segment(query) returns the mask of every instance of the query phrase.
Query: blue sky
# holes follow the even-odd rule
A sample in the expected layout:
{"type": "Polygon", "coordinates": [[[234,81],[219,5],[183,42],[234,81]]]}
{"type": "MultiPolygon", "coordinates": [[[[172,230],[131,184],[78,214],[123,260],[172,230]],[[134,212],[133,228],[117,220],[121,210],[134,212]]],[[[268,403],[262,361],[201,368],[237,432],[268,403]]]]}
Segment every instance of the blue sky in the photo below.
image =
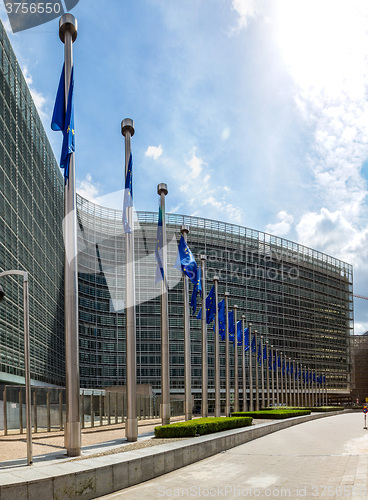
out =
{"type": "MultiPolygon", "coordinates": [[[[157,183],[168,183],[167,210],[222,220],[273,233],[323,251],[354,265],[354,292],[368,296],[368,226],[367,193],[368,126],[368,6],[365,0],[197,0],[81,0],[73,12],[79,23],[78,39],[74,45],[75,85],[76,169],[78,192],[105,205],[121,208],[123,180],[124,141],[120,131],[121,119],[129,117],[135,121],[136,133],[133,139],[135,209],[157,211],[157,183]]],[[[58,19],[38,27],[9,36],[34,98],[57,158],[60,154],[61,136],[50,129],[50,120],[63,60],[63,46],[58,37],[58,19]]],[[[368,331],[368,301],[355,300],[355,333],[368,331]]],[[[0,17],[10,30],[4,7],[0,4],[0,17]]]]}

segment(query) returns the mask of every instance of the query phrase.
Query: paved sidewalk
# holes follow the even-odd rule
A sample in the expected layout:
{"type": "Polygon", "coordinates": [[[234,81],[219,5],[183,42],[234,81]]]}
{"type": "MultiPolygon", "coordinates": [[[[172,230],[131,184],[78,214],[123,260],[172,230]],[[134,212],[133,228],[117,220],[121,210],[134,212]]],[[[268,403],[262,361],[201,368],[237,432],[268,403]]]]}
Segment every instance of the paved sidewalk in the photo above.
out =
{"type": "MultiPolygon", "coordinates": [[[[129,444],[125,439],[125,423],[99,427],[97,424],[94,428],[87,428],[82,430],[82,456],[87,456],[94,453],[123,445],[129,444]]],[[[64,447],[64,432],[57,432],[32,434],[32,443],[34,463],[44,460],[56,458],[65,459],[66,451],[64,447]]],[[[10,434],[5,437],[1,431],[0,438],[0,469],[13,463],[15,465],[26,461],[27,453],[26,438],[26,434],[10,434]]],[[[161,425],[161,419],[146,419],[138,421],[138,434],[140,439],[148,438],[153,436],[154,427],[161,425]]],[[[172,417],[171,422],[184,420],[184,416],[180,417],[172,417]]]]}
{"type": "Polygon", "coordinates": [[[334,416],[304,423],[257,439],[146,482],[100,498],[107,500],[123,498],[128,499],[187,498],[238,498],[343,499],[368,499],[368,430],[363,429],[364,419],[361,412],[334,416]]]}

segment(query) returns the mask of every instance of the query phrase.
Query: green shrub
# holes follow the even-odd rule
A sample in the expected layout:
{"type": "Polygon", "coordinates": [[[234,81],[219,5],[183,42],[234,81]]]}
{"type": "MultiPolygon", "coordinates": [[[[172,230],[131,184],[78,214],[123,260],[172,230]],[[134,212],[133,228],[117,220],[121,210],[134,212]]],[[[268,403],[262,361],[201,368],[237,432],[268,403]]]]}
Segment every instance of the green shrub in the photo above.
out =
{"type": "Polygon", "coordinates": [[[232,417],[250,417],[262,419],[281,419],[294,417],[299,416],[308,415],[312,412],[306,409],[300,410],[278,409],[276,410],[264,410],[249,412],[236,412],[232,413],[232,417]]]}
{"type": "Polygon", "coordinates": [[[157,438],[191,437],[232,429],[248,426],[252,424],[252,417],[244,418],[245,417],[237,418],[229,417],[231,418],[221,417],[217,418],[211,417],[207,418],[200,418],[183,422],[179,422],[163,426],[159,426],[154,429],[156,439],[157,438]]]}

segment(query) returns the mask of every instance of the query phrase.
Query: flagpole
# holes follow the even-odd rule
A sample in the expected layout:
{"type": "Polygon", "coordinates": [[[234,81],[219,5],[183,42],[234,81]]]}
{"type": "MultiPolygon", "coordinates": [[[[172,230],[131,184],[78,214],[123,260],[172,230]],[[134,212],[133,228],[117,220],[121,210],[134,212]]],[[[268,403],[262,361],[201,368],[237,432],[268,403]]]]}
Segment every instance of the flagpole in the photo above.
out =
{"type": "Polygon", "coordinates": [[[276,362],[276,399],[277,407],[279,406],[280,400],[280,391],[279,376],[278,357],[278,349],[275,350],[276,362]]]}
{"type": "Polygon", "coordinates": [[[207,321],[206,298],[206,292],[205,271],[206,255],[200,255],[201,264],[202,280],[202,417],[208,417],[208,359],[207,336],[207,321]]]}
{"type": "Polygon", "coordinates": [[[274,364],[273,362],[274,358],[273,345],[271,344],[270,348],[271,348],[270,352],[271,356],[271,402],[273,408],[275,405],[275,393],[274,374],[274,364]]]}
{"type": "MultiPolygon", "coordinates": [[[[127,416],[125,426],[125,433],[127,441],[137,441],[138,429],[136,402],[136,322],[135,299],[135,277],[134,254],[134,230],[133,207],[127,206],[127,222],[132,231],[126,233],[126,334],[126,370],[127,416]]],[[[121,123],[121,132],[125,139],[125,177],[126,179],[131,151],[131,138],[135,132],[133,119],[126,118],[121,123]]]]}
{"type": "Polygon", "coordinates": [[[239,411],[239,393],[238,360],[237,337],[237,312],[238,306],[234,304],[234,394],[234,411],[237,412],[239,411]]]}
{"type": "MultiPolygon", "coordinates": [[[[75,154],[71,153],[69,163],[69,174],[65,186],[64,217],[65,268],[65,359],[66,381],[66,419],[64,437],[64,446],[66,447],[68,456],[79,456],[81,452],[81,433],[79,404],[80,388],[79,359],[78,289],[77,239],[76,195],[75,182],[75,154]]],[[[73,52],[72,45],[77,37],[77,22],[74,16],[70,14],[65,14],[59,20],[59,36],[64,45],[65,89],[65,109],[66,111],[73,63],[73,52]]]]}
{"type": "Polygon", "coordinates": [[[220,417],[221,415],[220,387],[220,371],[219,348],[219,329],[218,306],[218,285],[219,277],[214,275],[213,279],[215,290],[215,302],[216,306],[215,319],[215,337],[214,341],[215,367],[215,417],[220,417]]]}
{"type": "Polygon", "coordinates": [[[297,406],[300,407],[300,379],[299,375],[300,369],[300,364],[299,362],[295,363],[297,364],[297,406]]]}
{"type": "Polygon", "coordinates": [[[303,365],[302,363],[300,364],[301,370],[301,376],[300,380],[301,390],[301,406],[307,406],[305,396],[305,380],[303,377],[303,365]]]}
{"type": "Polygon", "coordinates": [[[293,362],[293,405],[295,408],[297,404],[296,399],[296,365],[294,361],[293,362]]]}
{"type": "Polygon", "coordinates": [[[225,313],[226,317],[225,326],[225,375],[226,395],[225,410],[225,417],[230,417],[230,369],[229,348],[229,323],[228,312],[229,314],[228,307],[228,300],[230,293],[225,291],[225,313]]]}
{"type": "Polygon", "coordinates": [[[293,403],[291,402],[293,401],[292,396],[292,389],[291,380],[292,382],[291,375],[291,359],[290,357],[288,358],[289,362],[289,379],[288,383],[289,387],[289,399],[288,397],[289,406],[292,406],[293,403]]]}
{"type": "Polygon", "coordinates": [[[262,406],[262,410],[265,406],[265,399],[264,372],[264,368],[263,349],[263,335],[260,335],[261,355],[261,394],[262,406]]]}
{"type": "MultiPolygon", "coordinates": [[[[184,312],[184,372],[185,394],[185,420],[191,420],[192,418],[191,384],[191,352],[190,329],[189,299],[189,280],[187,275],[183,273],[183,290],[184,312]]],[[[186,225],[181,225],[181,233],[186,243],[187,241],[187,236],[189,232],[189,227],[186,225]]]]}
{"type": "Polygon", "coordinates": [[[162,255],[163,277],[161,281],[161,413],[162,425],[166,425],[170,423],[170,389],[169,366],[169,333],[168,310],[168,287],[167,264],[167,247],[165,198],[168,193],[167,183],[160,183],[157,187],[157,192],[160,197],[160,202],[162,221],[162,255]]]}
{"type": "Polygon", "coordinates": [[[284,403],[284,396],[283,391],[284,385],[283,368],[283,354],[280,350],[280,403],[282,407],[284,403]]]}
{"type": "Polygon", "coordinates": [[[241,317],[242,321],[242,377],[243,399],[243,404],[242,408],[244,412],[247,411],[247,400],[246,387],[246,383],[245,352],[245,338],[244,334],[245,328],[245,316],[244,313],[241,317]]]}
{"type": "Polygon", "coordinates": [[[254,331],[255,341],[256,350],[255,353],[255,371],[256,391],[256,411],[259,411],[260,407],[259,406],[259,381],[258,362],[258,343],[257,334],[258,334],[257,330],[254,331]]]}
{"type": "Polygon", "coordinates": [[[252,323],[248,323],[249,333],[249,382],[250,402],[249,408],[251,412],[252,411],[254,410],[253,401],[253,388],[252,357],[252,339],[251,335],[252,323]]]}
{"type": "Polygon", "coordinates": [[[284,376],[285,382],[285,405],[287,406],[289,405],[288,396],[288,387],[287,370],[287,358],[286,354],[284,354],[285,370],[284,376]]]}
{"type": "Polygon", "coordinates": [[[267,406],[270,407],[270,381],[269,370],[270,372],[269,365],[270,365],[269,360],[269,349],[268,340],[265,341],[266,347],[266,386],[267,402],[267,406]]]}

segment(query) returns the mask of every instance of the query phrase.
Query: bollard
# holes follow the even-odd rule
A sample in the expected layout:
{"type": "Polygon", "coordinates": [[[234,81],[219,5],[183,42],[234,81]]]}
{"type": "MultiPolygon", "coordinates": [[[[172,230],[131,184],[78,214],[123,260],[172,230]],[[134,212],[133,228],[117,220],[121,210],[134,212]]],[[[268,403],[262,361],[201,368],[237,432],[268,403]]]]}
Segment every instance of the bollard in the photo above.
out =
{"type": "Polygon", "coordinates": [[[50,402],[50,391],[47,391],[47,432],[50,432],[51,430],[51,419],[50,402]]]}
{"type": "Polygon", "coordinates": [[[33,395],[33,410],[34,418],[33,416],[34,424],[34,433],[37,433],[38,429],[37,418],[37,392],[38,391],[34,390],[33,395]]]}
{"type": "Polygon", "coordinates": [[[3,404],[4,422],[4,435],[5,437],[8,433],[7,426],[7,401],[6,386],[4,387],[3,396],[3,404]]]}
{"type": "Polygon", "coordinates": [[[20,434],[23,434],[23,419],[22,402],[22,390],[20,390],[19,393],[19,418],[20,434]]]}

